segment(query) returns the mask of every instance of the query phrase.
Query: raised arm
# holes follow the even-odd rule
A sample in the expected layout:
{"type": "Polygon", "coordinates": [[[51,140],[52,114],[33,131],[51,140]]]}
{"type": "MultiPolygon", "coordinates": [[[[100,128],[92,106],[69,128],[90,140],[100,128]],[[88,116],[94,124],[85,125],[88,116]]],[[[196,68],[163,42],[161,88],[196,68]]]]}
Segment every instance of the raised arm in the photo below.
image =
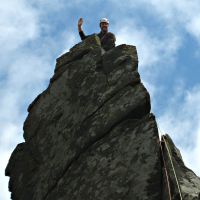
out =
{"type": "Polygon", "coordinates": [[[86,38],[88,37],[84,34],[84,33],[82,29],[83,20],[81,17],[78,21],[78,30],[81,40],[84,40],[86,38]]]}

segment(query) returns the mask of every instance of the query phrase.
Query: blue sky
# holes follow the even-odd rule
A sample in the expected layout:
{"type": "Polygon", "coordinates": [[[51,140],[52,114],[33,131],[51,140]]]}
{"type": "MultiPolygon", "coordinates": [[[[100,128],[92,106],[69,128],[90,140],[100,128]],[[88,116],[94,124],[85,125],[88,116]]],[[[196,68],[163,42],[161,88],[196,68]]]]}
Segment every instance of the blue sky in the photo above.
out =
{"type": "Polygon", "coordinates": [[[90,0],[86,1],[80,0],[69,1],[59,0],[37,0],[33,1],[23,0],[2,0],[0,10],[0,105],[1,109],[0,116],[0,156],[1,160],[0,169],[0,199],[8,200],[11,196],[7,190],[8,178],[4,177],[4,170],[11,153],[17,144],[23,141],[23,123],[27,115],[27,108],[37,95],[46,89],[54,70],[56,58],[80,41],[77,29],[77,22],[80,16],[84,18],[83,28],[86,34],[99,33],[99,19],[106,16],[110,22],[109,30],[116,35],[117,45],[124,43],[137,46],[139,61],[139,70],[142,81],[151,95],[152,111],[155,115],[161,131],[170,135],[180,150],[187,166],[193,170],[196,174],[200,175],[200,135],[200,45],[200,0],[191,1],[183,0],[165,0],[161,2],[157,0],[127,0],[122,2],[115,0],[90,0]]]}

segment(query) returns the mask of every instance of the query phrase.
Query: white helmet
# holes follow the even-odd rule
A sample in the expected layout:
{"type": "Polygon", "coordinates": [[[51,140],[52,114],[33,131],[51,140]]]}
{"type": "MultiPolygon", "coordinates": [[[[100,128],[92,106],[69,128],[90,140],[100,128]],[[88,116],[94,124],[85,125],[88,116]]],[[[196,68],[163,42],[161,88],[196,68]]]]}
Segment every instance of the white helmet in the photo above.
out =
{"type": "Polygon", "coordinates": [[[107,18],[101,18],[100,21],[100,23],[105,22],[109,24],[109,22],[107,18]]]}

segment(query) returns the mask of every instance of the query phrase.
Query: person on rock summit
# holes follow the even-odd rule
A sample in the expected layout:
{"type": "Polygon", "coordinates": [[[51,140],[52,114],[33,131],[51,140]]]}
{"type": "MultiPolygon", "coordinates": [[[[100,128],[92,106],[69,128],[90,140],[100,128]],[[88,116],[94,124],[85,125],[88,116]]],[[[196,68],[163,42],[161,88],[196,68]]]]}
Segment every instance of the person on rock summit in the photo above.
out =
{"type": "MultiPolygon", "coordinates": [[[[108,19],[104,18],[103,17],[100,21],[100,28],[101,30],[99,34],[98,32],[97,36],[100,38],[101,44],[104,50],[106,50],[106,51],[111,49],[111,48],[115,47],[115,43],[116,39],[114,34],[110,32],[108,32],[108,29],[109,23],[108,19]]],[[[83,20],[81,17],[78,21],[78,29],[81,40],[83,40],[88,37],[90,36],[88,35],[86,36],[83,31],[82,28],[83,20]]]]}

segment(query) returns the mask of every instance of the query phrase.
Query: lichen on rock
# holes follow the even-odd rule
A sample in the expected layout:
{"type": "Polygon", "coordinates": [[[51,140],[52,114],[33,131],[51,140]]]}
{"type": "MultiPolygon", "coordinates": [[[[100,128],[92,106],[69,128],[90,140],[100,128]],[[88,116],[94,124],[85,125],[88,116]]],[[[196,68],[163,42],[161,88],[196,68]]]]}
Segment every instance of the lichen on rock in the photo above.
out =
{"type": "MultiPolygon", "coordinates": [[[[58,58],[53,77],[50,80],[48,88],[37,97],[30,105],[28,109],[29,114],[24,124],[24,136],[25,142],[18,145],[12,154],[6,169],[6,175],[10,177],[9,188],[12,193],[12,199],[17,200],[62,200],[66,199],[75,200],[101,200],[105,199],[116,200],[150,200],[167,199],[163,189],[164,177],[162,173],[162,163],[157,126],[154,115],[150,113],[151,106],[149,93],[141,82],[138,71],[138,60],[136,47],[129,45],[120,45],[106,52],[102,50],[99,38],[93,35],[75,46],[68,52],[58,58]]],[[[195,181],[197,188],[200,181],[198,177],[188,175],[186,181],[184,177],[181,181],[187,183],[186,191],[190,192],[188,180],[192,177],[195,181]]],[[[199,188],[193,192],[200,192],[199,188]]]]}

